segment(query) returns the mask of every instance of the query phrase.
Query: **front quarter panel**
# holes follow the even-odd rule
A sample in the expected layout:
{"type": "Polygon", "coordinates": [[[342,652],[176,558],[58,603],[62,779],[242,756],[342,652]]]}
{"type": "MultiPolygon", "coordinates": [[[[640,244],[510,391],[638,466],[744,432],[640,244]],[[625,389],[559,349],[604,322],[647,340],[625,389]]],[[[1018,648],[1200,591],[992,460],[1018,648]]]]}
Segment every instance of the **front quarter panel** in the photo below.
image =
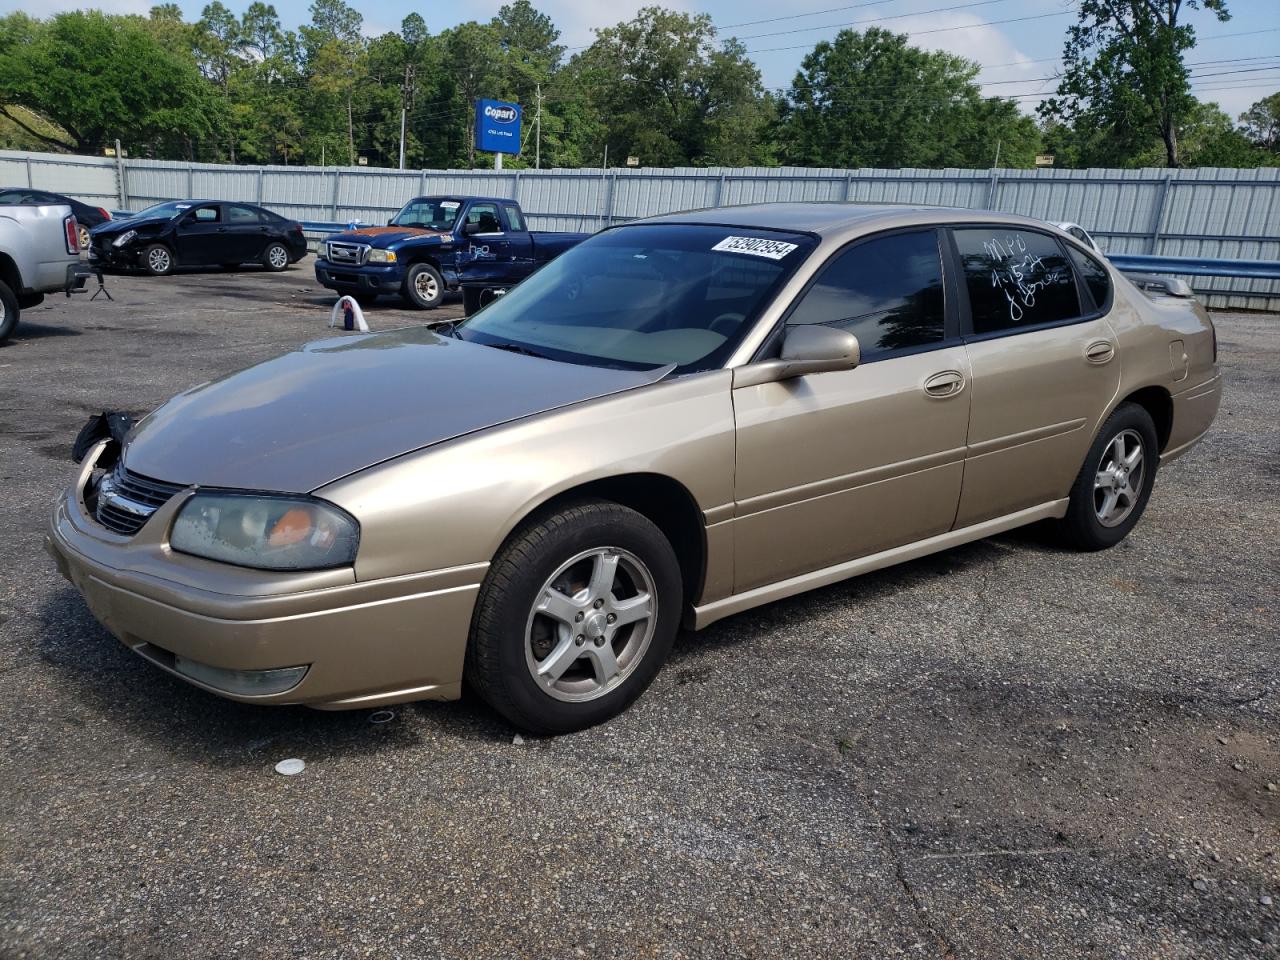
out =
{"type": "Polygon", "coordinates": [[[734,436],[730,370],[719,370],[662,382],[489,429],[386,462],[320,488],[316,494],[348,510],[361,523],[361,540],[355,575],[360,581],[491,561],[507,535],[541,504],[584,483],[630,474],[660,474],[685,486],[703,514],[733,502],[734,436]]]}

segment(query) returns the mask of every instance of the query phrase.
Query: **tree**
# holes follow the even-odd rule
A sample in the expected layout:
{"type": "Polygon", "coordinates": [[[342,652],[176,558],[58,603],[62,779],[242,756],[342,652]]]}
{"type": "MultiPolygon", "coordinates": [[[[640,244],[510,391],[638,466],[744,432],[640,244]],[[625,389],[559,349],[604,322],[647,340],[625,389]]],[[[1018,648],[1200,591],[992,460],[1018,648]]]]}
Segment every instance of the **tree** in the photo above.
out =
{"type": "Polygon", "coordinates": [[[908,36],[873,27],[864,33],[844,29],[832,42],[822,41],[803,60],[789,93],[780,136],[783,159],[803,165],[884,167],[991,166],[998,151],[1005,166],[1031,165],[1040,140],[1034,122],[1010,102],[983,98],[976,82],[979,65],[948,53],[926,51],[908,44],[908,36]]]}
{"type": "Polygon", "coordinates": [[[754,162],[766,151],[763,145],[772,110],[761,85],[759,71],[736,40],[720,45],[709,15],[690,15],[650,6],[639,11],[633,20],[598,31],[596,42],[573,60],[557,84],[556,98],[562,101],[583,100],[595,109],[606,129],[604,139],[614,156],[637,155],[641,163],[654,165],[711,164],[754,162]]]}
{"type": "Polygon", "coordinates": [[[39,141],[59,149],[69,146],[80,152],[98,153],[117,136],[134,147],[165,153],[171,144],[190,158],[200,140],[218,135],[222,114],[220,96],[205,83],[191,58],[160,43],[142,18],[109,16],[96,11],[63,13],[43,22],[12,16],[0,21],[0,105],[0,113],[39,141]],[[66,132],[69,143],[42,133],[36,126],[26,123],[13,106],[22,107],[66,132]]]}
{"type": "Polygon", "coordinates": [[[364,39],[361,33],[362,15],[341,0],[315,0],[311,6],[312,22],[300,29],[312,96],[310,106],[312,115],[323,119],[319,129],[331,134],[334,129],[332,118],[335,106],[340,106],[346,117],[346,163],[355,164],[355,100],[357,91],[366,74],[366,53],[364,39]]]}
{"type": "Polygon", "coordinates": [[[1153,136],[1163,144],[1165,163],[1172,168],[1180,165],[1178,127],[1195,107],[1183,54],[1195,44],[1195,31],[1183,18],[1184,11],[1204,10],[1223,22],[1228,19],[1227,0],[1079,0],[1079,21],[1069,29],[1063,52],[1063,75],[1056,96],[1040,106],[1042,116],[1102,132],[1124,152],[1133,153],[1153,136]]]}
{"type": "Polygon", "coordinates": [[[1239,118],[1244,128],[1245,135],[1259,148],[1274,153],[1280,153],[1280,91],[1256,102],[1239,118]]]}

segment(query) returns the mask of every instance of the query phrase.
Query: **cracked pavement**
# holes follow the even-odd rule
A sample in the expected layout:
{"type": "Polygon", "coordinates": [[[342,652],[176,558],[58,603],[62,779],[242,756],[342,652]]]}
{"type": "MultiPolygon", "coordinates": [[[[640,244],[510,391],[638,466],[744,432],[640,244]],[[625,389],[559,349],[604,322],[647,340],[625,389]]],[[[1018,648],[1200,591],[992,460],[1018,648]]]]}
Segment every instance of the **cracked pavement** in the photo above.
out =
{"type": "MultiPolygon", "coordinates": [[[[40,545],[48,505],[72,474],[66,451],[86,415],[104,408],[147,409],[186,387],[324,335],[331,299],[303,264],[279,276],[253,271],[107,279],[116,302],[54,299],[26,314],[14,340],[0,349],[0,545],[7,573],[0,586],[0,956],[7,958],[333,957],[1216,958],[1280,957],[1280,853],[1280,677],[1280,317],[1217,314],[1227,397],[1214,431],[1197,450],[1160,473],[1147,514],[1127,542],[1104,554],[1072,554],[1046,544],[1036,530],[1017,531],[741,614],[679,641],[650,692],[614,723],[578,735],[513,744],[513,731],[474,701],[396,707],[389,723],[370,723],[371,714],[256,708],[222,701],[164,675],[111,639],[57,574],[40,545]],[[291,756],[307,762],[300,776],[279,777],[273,764],[291,756]]],[[[424,321],[427,315],[386,305],[367,311],[373,329],[424,321]]]]}

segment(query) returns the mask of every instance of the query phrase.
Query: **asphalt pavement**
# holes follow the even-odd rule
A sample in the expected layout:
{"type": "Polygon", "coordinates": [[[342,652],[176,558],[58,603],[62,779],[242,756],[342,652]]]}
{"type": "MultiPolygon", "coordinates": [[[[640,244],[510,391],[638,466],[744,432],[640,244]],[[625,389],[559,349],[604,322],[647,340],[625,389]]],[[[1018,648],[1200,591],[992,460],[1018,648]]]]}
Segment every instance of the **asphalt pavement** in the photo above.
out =
{"type": "MultiPolygon", "coordinates": [[[[603,727],[556,739],[521,738],[475,699],[338,714],[231,704],[173,679],[126,650],[97,625],[40,545],[49,505],[71,476],[70,443],[87,416],[107,408],[145,412],[178,391],[325,335],[331,297],[304,263],[278,276],[257,269],[107,278],[114,301],[54,298],[28,312],[0,358],[0,958],[710,958],[1280,958],[1280,701],[1280,316],[1217,314],[1226,399],[1214,431],[1197,450],[1160,473],[1147,514],[1127,542],[1102,554],[1065,553],[1030,529],[984,541],[742,614],[680,639],[652,689],[624,715],[603,727]],[[274,772],[285,757],[306,761],[296,777],[274,772]]],[[[366,311],[374,330],[458,316],[456,303],[429,315],[387,303],[366,311]]]]}

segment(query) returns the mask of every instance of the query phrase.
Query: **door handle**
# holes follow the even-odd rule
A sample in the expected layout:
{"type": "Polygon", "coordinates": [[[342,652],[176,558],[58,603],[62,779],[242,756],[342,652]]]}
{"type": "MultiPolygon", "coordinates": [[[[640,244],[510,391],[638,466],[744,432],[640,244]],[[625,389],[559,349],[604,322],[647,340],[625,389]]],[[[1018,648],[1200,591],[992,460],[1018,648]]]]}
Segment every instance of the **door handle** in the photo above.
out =
{"type": "Polygon", "coordinates": [[[1115,357],[1115,345],[1107,340],[1100,340],[1091,343],[1086,347],[1085,354],[1087,361],[1096,364],[1105,364],[1115,357]]]}
{"type": "Polygon", "coordinates": [[[222,233],[226,233],[228,229],[227,227],[218,227],[216,232],[222,233]]]}
{"type": "Polygon", "coordinates": [[[927,378],[924,382],[924,391],[928,397],[940,399],[948,398],[959,394],[963,390],[965,383],[964,377],[959,371],[947,370],[935,374],[927,378]]]}

